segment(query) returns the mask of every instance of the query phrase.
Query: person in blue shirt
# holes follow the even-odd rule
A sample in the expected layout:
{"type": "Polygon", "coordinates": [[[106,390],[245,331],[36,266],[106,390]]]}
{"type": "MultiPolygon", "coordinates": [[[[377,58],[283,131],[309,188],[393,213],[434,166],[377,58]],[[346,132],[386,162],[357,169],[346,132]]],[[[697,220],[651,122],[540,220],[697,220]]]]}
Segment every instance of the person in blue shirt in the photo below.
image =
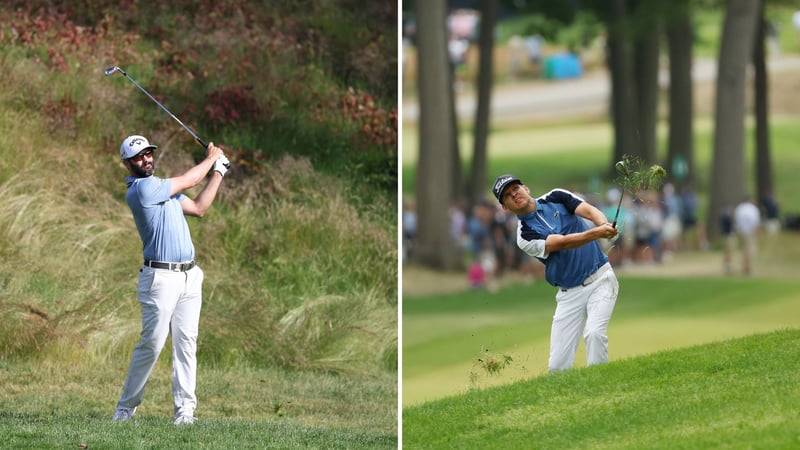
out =
{"type": "Polygon", "coordinates": [[[552,372],[570,369],[573,365],[582,333],[585,341],[588,365],[604,363],[608,361],[608,340],[606,332],[617,298],[619,286],[612,267],[597,241],[615,237],[618,231],[600,210],[567,190],[555,189],[538,198],[532,198],[529,187],[512,175],[500,175],[492,186],[493,193],[504,209],[512,212],[518,217],[517,244],[521,250],[543,262],[545,266],[545,277],[548,283],[558,288],[555,313],[552,321],[548,369],[552,372]]]}
{"type": "Polygon", "coordinates": [[[120,147],[121,161],[131,174],[125,180],[128,187],[126,198],[143,245],[143,264],[139,270],[137,297],[142,309],[141,341],[135,346],[126,380],[112,420],[119,421],[130,421],[143,398],[146,384],[169,334],[172,333],[174,424],[194,424],[196,372],[196,344],[201,306],[203,272],[195,263],[195,252],[185,215],[202,217],[212,204],[230,164],[220,148],[211,143],[207,146],[205,159],[181,175],[167,179],[154,177],[155,163],[153,152],[158,148],[141,135],[127,136],[120,147]],[[199,184],[207,178],[207,183],[193,200],[181,192],[199,184]]]}

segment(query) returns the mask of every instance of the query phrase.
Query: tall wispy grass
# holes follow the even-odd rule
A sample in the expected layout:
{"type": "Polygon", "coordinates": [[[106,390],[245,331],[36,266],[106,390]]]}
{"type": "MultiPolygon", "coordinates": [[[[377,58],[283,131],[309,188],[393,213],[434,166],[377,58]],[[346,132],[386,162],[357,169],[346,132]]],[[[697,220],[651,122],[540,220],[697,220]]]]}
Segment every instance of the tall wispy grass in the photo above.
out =
{"type": "MultiPolygon", "coordinates": [[[[128,134],[143,133],[159,144],[157,176],[167,177],[181,173],[193,164],[194,144],[151,104],[138,104],[133,89],[122,92],[102,74],[102,64],[69,64],[66,74],[50,70],[27,51],[9,45],[0,50],[0,162],[0,316],[0,360],[27,358],[98,365],[124,364],[139,333],[139,306],[134,294],[142,246],[125,200],[124,170],[118,162],[118,144],[128,134]]],[[[215,204],[203,220],[189,219],[200,264],[206,273],[199,356],[210,365],[280,366],[292,369],[307,369],[364,374],[396,370],[397,341],[396,224],[386,220],[387,212],[362,207],[345,179],[319,173],[307,159],[286,156],[269,162],[255,175],[233,167],[215,204]]]]}
{"type": "Polygon", "coordinates": [[[285,364],[294,367],[362,372],[369,365],[385,366],[384,355],[396,353],[396,243],[386,225],[366,217],[342,194],[344,187],[339,180],[316,173],[306,160],[286,157],[275,163],[268,177],[248,180],[223,190],[221,210],[204,221],[202,230],[194,227],[198,251],[219,274],[212,274],[206,304],[206,321],[215,323],[220,332],[206,338],[216,342],[211,347],[220,353],[216,359],[225,360],[231,355],[243,354],[252,362],[285,364]]]}

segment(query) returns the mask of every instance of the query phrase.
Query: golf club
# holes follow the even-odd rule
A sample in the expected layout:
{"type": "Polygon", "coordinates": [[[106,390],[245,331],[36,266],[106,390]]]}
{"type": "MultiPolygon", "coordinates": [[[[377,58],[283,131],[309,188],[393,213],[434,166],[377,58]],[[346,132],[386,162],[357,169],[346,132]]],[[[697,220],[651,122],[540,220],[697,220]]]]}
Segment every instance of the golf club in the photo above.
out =
{"type": "Polygon", "coordinates": [[[199,136],[172,113],[146,90],[140,85],[121,68],[117,66],[106,68],[104,72],[105,76],[112,76],[115,72],[119,72],[123,75],[145,94],[163,110],[168,114],[184,128],[203,148],[207,148],[208,144],[203,140],[199,136]]]}
{"type": "MultiPolygon", "coordinates": [[[[629,170],[623,161],[618,161],[615,165],[616,170],[620,175],[624,177],[629,174],[629,170]]],[[[619,201],[612,225],[612,226],[616,228],[616,226],[621,206],[622,200],[624,195],[625,189],[622,188],[619,201]]]]}

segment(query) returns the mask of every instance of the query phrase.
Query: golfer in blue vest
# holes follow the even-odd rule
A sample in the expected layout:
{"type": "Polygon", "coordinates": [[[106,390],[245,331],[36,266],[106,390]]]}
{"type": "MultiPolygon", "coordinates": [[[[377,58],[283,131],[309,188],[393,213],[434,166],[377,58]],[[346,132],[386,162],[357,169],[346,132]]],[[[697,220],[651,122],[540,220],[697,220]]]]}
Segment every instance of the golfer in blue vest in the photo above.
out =
{"type": "Polygon", "coordinates": [[[172,390],[174,401],[174,421],[176,425],[193,424],[197,401],[195,393],[196,377],[196,345],[201,307],[203,272],[195,263],[195,251],[185,215],[200,217],[210,208],[230,164],[220,148],[211,143],[207,146],[205,159],[181,175],[166,179],[153,176],[155,165],[153,152],[158,148],[141,135],[132,135],[125,139],[120,148],[121,161],[131,174],[125,180],[128,187],[126,197],[142,242],[144,262],[139,271],[137,296],[142,309],[142,324],[141,339],[134,349],[128,373],[113,419],[117,421],[130,421],[143,399],[146,384],[169,334],[172,333],[172,359],[173,365],[172,390]],[[199,184],[206,179],[207,183],[193,200],[181,192],[199,184]]]}
{"type": "Polygon", "coordinates": [[[492,186],[493,193],[505,210],[513,212],[518,218],[517,243],[520,249],[544,263],[546,281],[559,289],[556,296],[556,308],[551,327],[550,350],[548,367],[551,372],[566,370],[573,366],[578,345],[582,334],[585,341],[588,365],[604,363],[608,361],[608,339],[606,333],[617,297],[619,285],[613,270],[597,240],[616,236],[618,231],[600,210],[567,190],[555,189],[538,198],[533,198],[528,187],[512,175],[500,175],[492,186]]]}

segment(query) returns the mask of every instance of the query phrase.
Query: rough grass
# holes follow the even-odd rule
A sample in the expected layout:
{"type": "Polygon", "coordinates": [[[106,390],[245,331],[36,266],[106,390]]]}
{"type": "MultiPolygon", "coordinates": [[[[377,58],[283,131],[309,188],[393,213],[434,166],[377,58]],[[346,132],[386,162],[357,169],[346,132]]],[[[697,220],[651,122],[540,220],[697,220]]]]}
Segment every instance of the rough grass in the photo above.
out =
{"type": "Polygon", "coordinates": [[[558,373],[502,387],[486,389],[405,409],[403,413],[403,448],[446,448],[631,448],[793,448],[800,438],[797,399],[800,394],[795,378],[800,330],[788,329],[770,333],[656,354],[582,369],[558,373]]]}
{"type": "MultiPolygon", "coordinates": [[[[541,281],[531,285],[511,284],[494,293],[468,292],[405,298],[403,313],[403,405],[412,405],[481,387],[504,384],[546,374],[554,293],[552,287],[541,281]],[[514,361],[500,373],[488,377],[480,368],[479,361],[485,348],[497,355],[510,355],[514,361]]],[[[798,282],[786,279],[767,278],[751,280],[701,276],[675,278],[666,276],[661,278],[620,276],[620,294],[609,330],[609,354],[613,360],[782,328],[798,326],[798,282]]],[[[578,367],[585,365],[585,354],[582,343],[576,361],[578,367]]]]}

